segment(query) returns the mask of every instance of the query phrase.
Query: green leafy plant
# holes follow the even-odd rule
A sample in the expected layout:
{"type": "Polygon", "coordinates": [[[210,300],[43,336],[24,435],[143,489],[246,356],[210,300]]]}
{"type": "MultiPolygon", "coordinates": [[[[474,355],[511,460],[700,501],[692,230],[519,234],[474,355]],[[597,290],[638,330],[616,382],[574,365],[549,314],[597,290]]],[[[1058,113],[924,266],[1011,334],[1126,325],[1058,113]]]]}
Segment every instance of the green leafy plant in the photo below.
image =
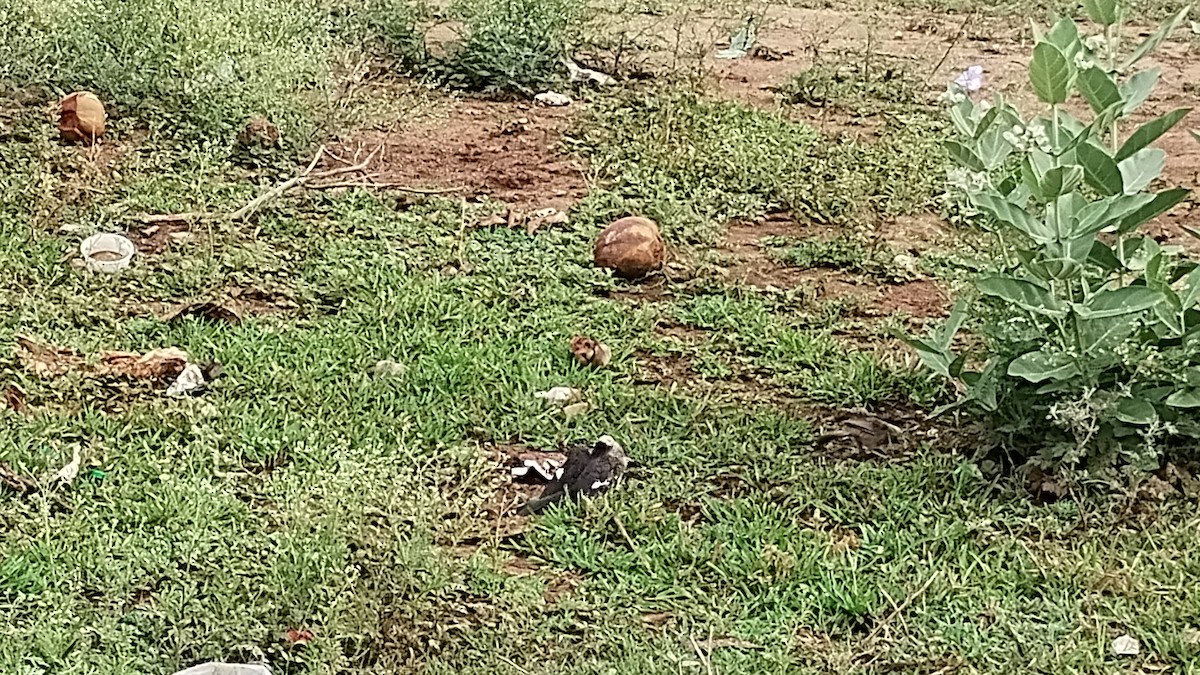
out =
{"type": "Polygon", "coordinates": [[[1177,247],[1163,246],[1137,228],[1178,204],[1189,192],[1184,189],[1151,190],[1165,163],[1167,153],[1151,145],[1190,112],[1184,107],[1122,133],[1127,120],[1151,94],[1159,70],[1135,68],[1186,18],[1188,8],[1181,10],[1124,56],[1118,47],[1124,8],[1115,0],[1086,0],[1087,15],[1104,28],[1102,34],[1083,37],[1074,21],[1062,18],[1046,31],[1038,30],[1028,77],[1032,88],[1049,110],[1028,119],[998,95],[993,103],[974,103],[963,90],[949,111],[958,136],[945,145],[958,166],[950,179],[980,222],[995,233],[1005,258],[977,280],[979,303],[959,302],[948,324],[929,338],[910,341],[930,369],[960,385],[963,400],[988,414],[1009,445],[1038,464],[1063,469],[1093,469],[1121,464],[1150,469],[1171,446],[1200,437],[1200,268],[1177,247]],[[954,335],[970,318],[981,351],[956,353],[954,335]],[[1090,120],[1080,121],[1063,107],[1077,94],[1091,109],[1090,120]]]}
{"type": "Polygon", "coordinates": [[[494,93],[517,93],[530,96],[562,79],[566,72],[563,60],[573,31],[582,21],[581,5],[565,0],[462,0],[452,8],[452,14],[462,22],[461,39],[440,64],[445,79],[451,86],[494,93]]]}

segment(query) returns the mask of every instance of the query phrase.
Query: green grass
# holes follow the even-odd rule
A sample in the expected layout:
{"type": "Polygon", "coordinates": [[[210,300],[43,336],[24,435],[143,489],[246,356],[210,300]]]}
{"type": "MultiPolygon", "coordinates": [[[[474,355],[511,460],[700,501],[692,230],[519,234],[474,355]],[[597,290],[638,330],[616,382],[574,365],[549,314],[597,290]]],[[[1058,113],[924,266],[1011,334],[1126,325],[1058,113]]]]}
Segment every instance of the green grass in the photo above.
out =
{"type": "MultiPolygon", "coordinates": [[[[726,641],[711,654],[714,673],[831,673],[932,672],[961,662],[963,672],[1109,673],[1200,668],[1195,509],[1181,497],[1159,503],[1101,494],[1039,506],[1010,479],[987,478],[963,456],[922,446],[874,461],[843,461],[811,444],[831,407],[929,407],[942,396],[927,377],[843,339],[845,316],[796,292],[765,293],[704,278],[669,283],[658,301],[628,302],[618,292],[632,290],[591,266],[591,243],[598,224],[619,211],[639,209],[663,220],[672,243],[697,251],[730,219],[781,205],[804,209],[828,190],[803,164],[840,144],[781,116],[680,95],[599,102],[598,120],[621,122],[580,134],[606,186],[573,211],[572,225],[537,233],[462,228],[463,203],[317,192],[286,197],[246,225],[218,224],[113,278],[88,276],[63,259],[92,228],[130,228],[137,213],[235,208],[256,191],[228,164],[225,148],[153,139],[101,171],[77,149],[52,144],[41,109],[4,100],[0,158],[0,392],[15,384],[26,394],[28,413],[0,408],[0,463],[45,483],[80,447],[86,466],[74,484],[24,496],[0,491],[0,673],[161,674],[208,659],[270,659],[277,673],[705,673],[693,642],[726,641]],[[629,485],[609,497],[548,512],[520,536],[507,537],[493,510],[509,479],[490,453],[493,443],[545,447],[605,432],[624,442],[638,464],[629,485]],[[21,367],[10,348],[19,333],[86,352],[180,346],[199,359],[220,359],[228,372],[203,398],[175,400],[147,386],[78,375],[47,381],[21,367]],[[236,325],[156,319],[155,304],[212,298],[250,287],[291,301],[236,325]],[[582,388],[595,409],[572,421],[551,413],[532,393],[557,384],[582,388]],[[601,338],[615,349],[614,367],[596,372],[574,365],[566,344],[578,332],[601,338]],[[643,382],[649,359],[679,360],[691,375],[674,388],[643,382]],[[1143,656],[1123,661],[1109,655],[1108,641],[1126,631],[1142,640],[1143,656]],[[316,634],[307,647],[288,646],[282,636],[291,627],[316,634]],[[400,377],[371,374],[381,358],[408,366],[400,377]]],[[[846,199],[867,201],[868,215],[912,206],[899,192],[912,177],[877,180],[899,158],[878,147],[859,156],[870,189],[852,181],[846,199]]],[[[866,264],[851,251],[828,246],[807,251],[808,264],[866,264]]],[[[969,454],[979,439],[965,432],[956,444],[969,454]]],[[[133,134],[134,121],[121,119],[114,138],[133,134]]]]}
{"type": "Polygon", "coordinates": [[[162,2],[141,0],[97,6],[80,0],[18,2],[0,1],[0,83],[9,86],[34,87],[61,92],[90,88],[109,104],[116,116],[140,118],[156,132],[190,137],[231,138],[251,115],[266,115],[276,121],[291,142],[307,142],[314,126],[313,107],[327,96],[329,40],[326,15],[316,4],[290,0],[269,0],[251,5],[235,0],[162,2]]]}
{"type": "Polygon", "coordinates": [[[902,112],[889,115],[879,138],[870,141],[825,137],[813,128],[780,115],[732,102],[709,100],[682,90],[654,90],[600,102],[578,136],[577,147],[589,160],[603,190],[594,192],[580,208],[598,220],[629,212],[641,213],[660,221],[677,239],[708,244],[729,220],[753,218],[771,210],[792,210],[799,218],[848,227],[868,223],[881,216],[916,212],[933,200],[945,160],[939,144],[940,128],[925,115],[902,112]]]}

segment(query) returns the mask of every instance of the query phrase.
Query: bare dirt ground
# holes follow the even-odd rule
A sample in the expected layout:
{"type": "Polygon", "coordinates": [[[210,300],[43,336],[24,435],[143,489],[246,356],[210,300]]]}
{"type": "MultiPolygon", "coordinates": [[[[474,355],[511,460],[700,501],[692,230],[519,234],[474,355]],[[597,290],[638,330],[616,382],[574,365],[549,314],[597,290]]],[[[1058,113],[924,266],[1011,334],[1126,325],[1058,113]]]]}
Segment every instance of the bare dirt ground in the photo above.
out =
{"type": "Polygon", "coordinates": [[[457,194],[468,197],[487,197],[520,208],[566,208],[586,194],[587,186],[584,167],[563,153],[560,145],[574,110],[519,103],[456,99],[445,113],[404,123],[388,130],[365,130],[330,148],[339,156],[353,156],[365,149],[383,148],[374,168],[374,181],[420,188],[459,188],[457,194]]]}

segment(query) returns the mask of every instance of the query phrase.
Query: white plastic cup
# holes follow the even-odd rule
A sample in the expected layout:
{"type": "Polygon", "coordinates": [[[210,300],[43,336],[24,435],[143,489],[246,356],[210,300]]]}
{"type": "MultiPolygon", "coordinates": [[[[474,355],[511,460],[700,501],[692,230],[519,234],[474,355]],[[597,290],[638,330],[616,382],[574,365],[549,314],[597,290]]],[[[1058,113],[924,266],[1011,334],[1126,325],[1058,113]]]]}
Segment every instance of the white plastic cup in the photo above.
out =
{"type": "Polygon", "coordinates": [[[115,274],[129,266],[135,251],[135,247],[132,241],[125,237],[118,234],[100,233],[87,238],[80,244],[80,251],[85,261],[87,269],[96,272],[115,274]]]}

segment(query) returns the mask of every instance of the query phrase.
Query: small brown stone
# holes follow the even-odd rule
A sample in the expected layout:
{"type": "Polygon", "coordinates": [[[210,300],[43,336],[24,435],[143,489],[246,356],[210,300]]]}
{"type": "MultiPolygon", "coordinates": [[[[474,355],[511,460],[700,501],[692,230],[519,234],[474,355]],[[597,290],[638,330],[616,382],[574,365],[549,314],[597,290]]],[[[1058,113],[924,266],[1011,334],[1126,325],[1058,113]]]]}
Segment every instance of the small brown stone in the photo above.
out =
{"type": "Polygon", "coordinates": [[[596,241],[594,251],[594,261],[597,266],[614,270],[617,276],[628,279],[637,279],[661,268],[665,258],[665,246],[656,224],[649,219],[638,217],[626,217],[616,221],[601,232],[596,241]]]}

